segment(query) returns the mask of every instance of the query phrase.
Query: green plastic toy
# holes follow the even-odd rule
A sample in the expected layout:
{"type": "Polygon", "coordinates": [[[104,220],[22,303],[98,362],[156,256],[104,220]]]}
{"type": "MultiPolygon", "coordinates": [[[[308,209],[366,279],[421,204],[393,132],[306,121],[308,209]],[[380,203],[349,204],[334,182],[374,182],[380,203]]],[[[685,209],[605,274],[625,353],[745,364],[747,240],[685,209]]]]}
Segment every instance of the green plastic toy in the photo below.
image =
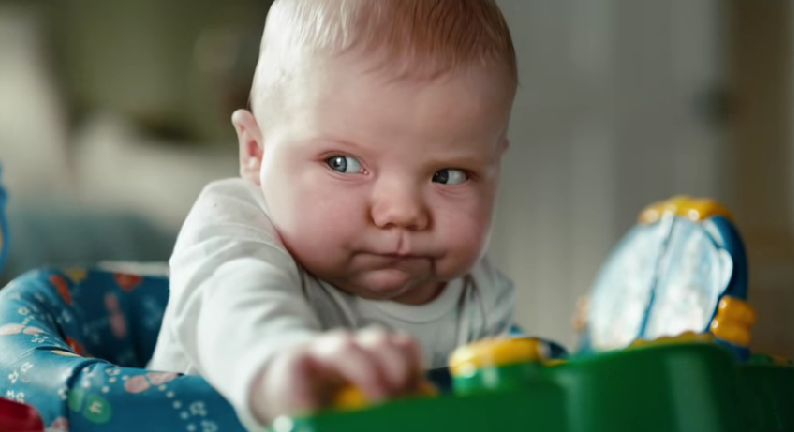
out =
{"type": "Polygon", "coordinates": [[[758,357],[747,363],[739,363],[729,350],[708,340],[684,336],[679,338],[664,338],[620,351],[582,355],[560,362],[549,362],[539,357],[478,366],[483,359],[499,359],[498,351],[517,351],[517,346],[531,339],[484,341],[461,350],[471,353],[462,363],[454,364],[454,394],[406,398],[359,410],[337,410],[301,417],[279,419],[274,425],[275,432],[409,431],[416,432],[447,430],[459,432],[499,430],[503,431],[586,432],[664,432],[681,431],[704,432],[794,432],[794,365],[777,363],[769,356],[758,357]]]}

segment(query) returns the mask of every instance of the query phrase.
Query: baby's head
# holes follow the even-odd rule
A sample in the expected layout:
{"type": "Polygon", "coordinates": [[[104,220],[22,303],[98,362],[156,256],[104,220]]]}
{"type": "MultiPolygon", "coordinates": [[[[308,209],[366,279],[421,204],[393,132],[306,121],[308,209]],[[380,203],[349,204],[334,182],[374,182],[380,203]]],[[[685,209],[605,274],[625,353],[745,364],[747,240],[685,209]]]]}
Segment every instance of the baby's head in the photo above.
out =
{"type": "Polygon", "coordinates": [[[516,60],[508,28],[494,0],[275,0],[267,19],[251,96],[253,112],[237,111],[232,118],[240,141],[241,175],[261,186],[276,229],[293,257],[309,272],[343,290],[367,298],[388,299],[408,304],[424,304],[435,296],[443,283],[466,273],[481,258],[488,244],[501,157],[507,146],[507,128],[517,84],[516,60]]]}

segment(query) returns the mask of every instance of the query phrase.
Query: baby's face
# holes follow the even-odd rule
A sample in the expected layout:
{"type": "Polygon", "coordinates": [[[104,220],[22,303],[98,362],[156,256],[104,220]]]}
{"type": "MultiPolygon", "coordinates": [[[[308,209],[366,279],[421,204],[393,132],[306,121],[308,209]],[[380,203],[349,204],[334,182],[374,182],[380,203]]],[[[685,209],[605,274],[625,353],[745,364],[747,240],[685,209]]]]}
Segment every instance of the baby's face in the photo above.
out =
{"type": "Polygon", "coordinates": [[[276,119],[261,119],[263,152],[259,180],[276,227],[291,255],[311,273],[339,288],[366,298],[388,300],[417,305],[431,300],[443,283],[466,273],[487,248],[494,204],[500,158],[507,145],[505,136],[513,95],[507,85],[498,85],[493,75],[480,70],[471,70],[432,82],[387,79],[349,58],[317,63],[290,88],[288,104],[276,119]]]}

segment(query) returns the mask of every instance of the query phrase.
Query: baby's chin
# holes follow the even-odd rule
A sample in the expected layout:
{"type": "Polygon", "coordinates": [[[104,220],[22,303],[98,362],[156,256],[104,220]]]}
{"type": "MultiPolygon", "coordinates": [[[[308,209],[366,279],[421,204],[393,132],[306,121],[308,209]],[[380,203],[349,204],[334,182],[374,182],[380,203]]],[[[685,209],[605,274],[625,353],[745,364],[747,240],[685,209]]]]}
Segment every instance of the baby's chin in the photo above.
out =
{"type": "Polygon", "coordinates": [[[359,275],[353,283],[345,284],[339,288],[367,299],[389,301],[412,305],[418,305],[425,304],[433,300],[438,294],[440,283],[428,274],[421,277],[407,273],[403,270],[390,268],[386,269],[371,270],[359,275]]]}

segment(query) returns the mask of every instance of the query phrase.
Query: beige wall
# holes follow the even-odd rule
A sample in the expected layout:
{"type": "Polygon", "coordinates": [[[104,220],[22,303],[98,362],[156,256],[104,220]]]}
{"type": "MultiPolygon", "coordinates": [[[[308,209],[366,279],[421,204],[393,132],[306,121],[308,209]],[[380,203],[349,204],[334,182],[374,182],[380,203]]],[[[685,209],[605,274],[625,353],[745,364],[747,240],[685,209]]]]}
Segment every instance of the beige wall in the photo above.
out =
{"type": "Polygon", "coordinates": [[[730,0],[731,46],[730,80],[734,90],[735,109],[732,117],[730,149],[732,153],[730,184],[732,206],[747,243],[750,266],[750,300],[760,313],[755,335],[755,348],[794,356],[794,234],[792,158],[792,81],[794,77],[791,66],[794,34],[791,24],[793,12],[790,1],[754,1],[730,0]]]}

